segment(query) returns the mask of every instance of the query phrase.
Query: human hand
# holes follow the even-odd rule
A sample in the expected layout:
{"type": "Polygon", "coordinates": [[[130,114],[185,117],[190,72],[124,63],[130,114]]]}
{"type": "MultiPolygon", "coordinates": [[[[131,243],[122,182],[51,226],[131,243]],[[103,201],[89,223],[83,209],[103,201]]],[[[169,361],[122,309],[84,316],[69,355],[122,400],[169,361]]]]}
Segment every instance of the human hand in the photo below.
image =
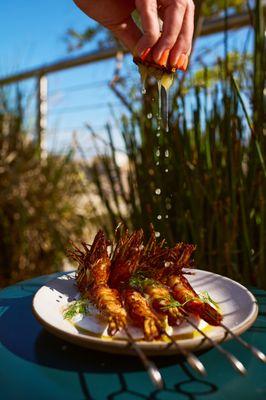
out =
{"type": "Polygon", "coordinates": [[[95,1],[89,0],[74,0],[78,7],[84,11],[89,16],[113,32],[133,54],[138,56],[144,59],[150,52],[154,61],[160,65],[164,65],[169,64],[170,66],[185,70],[188,63],[188,57],[191,51],[194,26],[194,4],[192,0],[99,0],[95,1]],[[132,18],[131,14],[135,9],[139,12],[142,26],[143,32],[139,29],[132,18]],[[162,32],[160,32],[159,17],[163,21],[162,32]]]}

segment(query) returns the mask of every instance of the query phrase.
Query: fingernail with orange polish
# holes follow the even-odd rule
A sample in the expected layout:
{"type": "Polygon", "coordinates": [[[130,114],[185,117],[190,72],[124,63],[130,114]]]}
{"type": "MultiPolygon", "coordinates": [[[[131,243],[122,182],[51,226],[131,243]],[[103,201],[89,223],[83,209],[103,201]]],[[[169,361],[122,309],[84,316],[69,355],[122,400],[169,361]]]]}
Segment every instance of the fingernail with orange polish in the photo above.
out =
{"type": "Polygon", "coordinates": [[[157,63],[161,66],[167,67],[165,66],[167,66],[168,56],[169,58],[170,49],[168,49],[163,52],[161,57],[157,63]]]}
{"type": "Polygon", "coordinates": [[[140,56],[141,60],[144,61],[145,61],[145,60],[150,52],[151,50],[151,48],[148,48],[142,52],[140,56]]]}
{"type": "Polygon", "coordinates": [[[185,54],[181,54],[178,59],[176,66],[177,69],[182,69],[183,65],[185,64],[187,58],[188,58],[185,54]]]}
{"type": "Polygon", "coordinates": [[[188,65],[189,59],[187,55],[186,58],[186,59],[182,67],[183,71],[186,71],[188,65]]]}

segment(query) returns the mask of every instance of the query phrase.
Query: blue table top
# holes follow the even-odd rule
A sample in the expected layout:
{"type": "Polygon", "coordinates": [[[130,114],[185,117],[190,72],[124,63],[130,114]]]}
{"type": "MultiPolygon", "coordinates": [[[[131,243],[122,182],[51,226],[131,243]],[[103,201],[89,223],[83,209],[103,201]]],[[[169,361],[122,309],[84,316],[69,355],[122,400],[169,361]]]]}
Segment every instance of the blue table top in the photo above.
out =
{"type": "MultiPolygon", "coordinates": [[[[240,400],[266,400],[266,366],[257,360],[237,343],[232,341],[223,344],[222,346],[236,355],[248,369],[248,374],[244,377],[239,376],[232,368],[225,358],[214,349],[208,350],[199,356],[206,367],[208,375],[203,378],[197,375],[183,360],[176,356],[156,358],[155,362],[159,366],[167,387],[161,391],[155,390],[141,364],[137,358],[127,356],[111,355],[78,347],[57,338],[42,329],[41,325],[36,321],[32,313],[31,306],[33,296],[40,286],[60,274],[53,274],[22,282],[4,289],[0,293],[0,398],[4,400],[39,399],[91,399],[95,400],[112,399],[130,400],[137,399],[144,399],[171,400],[175,399],[186,400],[208,399],[213,400],[229,400],[238,398],[240,400]]],[[[256,323],[242,336],[249,342],[266,352],[266,291],[254,289],[252,291],[259,303],[259,314],[256,323]]]]}

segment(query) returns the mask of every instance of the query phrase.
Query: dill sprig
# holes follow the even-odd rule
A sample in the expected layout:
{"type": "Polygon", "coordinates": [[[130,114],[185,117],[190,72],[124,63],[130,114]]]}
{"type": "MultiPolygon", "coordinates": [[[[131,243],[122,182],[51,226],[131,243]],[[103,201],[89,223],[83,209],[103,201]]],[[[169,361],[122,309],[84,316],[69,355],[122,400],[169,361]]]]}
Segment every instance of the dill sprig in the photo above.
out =
{"type": "Polygon", "coordinates": [[[134,274],[133,274],[129,281],[129,285],[133,288],[139,290],[144,291],[146,286],[161,286],[161,284],[157,281],[149,277],[142,271],[138,271],[134,274]]]}
{"type": "Polygon", "coordinates": [[[79,314],[85,315],[89,315],[89,309],[88,311],[89,301],[86,299],[81,299],[74,302],[72,302],[64,312],[63,315],[64,319],[71,319],[75,316],[79,314]]]}
{"type": "MultiPolygon", "coordinates": [[[[171,295],[169,299],[166,300],[168,300],[168,304],[162,307],[162,310],[166,310],[172,308],[177,308],[182,306],[182,304],[176,300],[175,300],[171,295]]],[[[164,300],[163,298],[162,300],[164,300]]]]}
{"type": "Polygon", "coordinates": [[[218,307],[218,303],[213,300],[215,299],[212,299],[208,292],[209,291],[202,291],[199,296],[201,300],[205,302],[206,303],[212,304],[216,307],[218,307]]]}
{"type": "Polygon", "coordinates": [[[169,303],[162,308],[166,310],[172,308],[184,307],[185,305],[191,301],[197,300],[199,299],[203,302],[205,303],[212,304],[216,307],[218,307],[218,305],[211,297],[207,291],[202,291],[199,295],[198,297],[192,297],[187,300],[183,303],[181,303],[176,300],[171,296],[169,300],[169,303]]]}

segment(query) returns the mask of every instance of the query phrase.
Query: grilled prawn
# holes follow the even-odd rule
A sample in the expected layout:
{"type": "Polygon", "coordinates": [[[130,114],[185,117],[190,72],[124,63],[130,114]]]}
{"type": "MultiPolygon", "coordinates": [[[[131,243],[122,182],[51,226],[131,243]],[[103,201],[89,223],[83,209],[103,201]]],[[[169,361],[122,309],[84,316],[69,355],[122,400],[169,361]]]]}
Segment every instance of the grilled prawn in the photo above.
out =
{"type": "Polygon", "coordinates": [[[152,340],[158,338],[160,335],[161,328],[161,324],[157,316],[153,312],[145,298],[138,292],[130,288],[124,290],[123,294],[126,310],[127,308],[128,313],[135,324],[143,329],[146,340],[152,340]]]}
{"type": "Polygon", "coordinates": [[[152,251],[153,243],[152,238],[145,248],[143,244],[143,231],[139,230],[130,235],[126,232],[118,241],[112,259],[112,266],[109,281],[111,287],[116,288],[123,291],[123,296],[126,309],[134,324],[143,328],[144,334],[147,340],[151,340],[159,336],[159,332],[160,322],[156,315],[154,314],[146,300],[142,295],[142,294],[128,286],[130,278],[138,266],[141,256],[144,252],[152,251]],[[148,245],[150,248],[148,251],[148,245]]]}
{"type": "Polygon", "coordinates": [[[127,231],[118,241],[112,259],[112,268],[109,280],[110,287],[118,288],[126,284],[132,273],[134,272],[139,261],[140,255],[143,250],[143,240],[144,236],[142,230],[139,230],[129,235],[127,231]]]}
{"type": "Polygon", "coordinates": [[[148,296],[150,304],[151,304],[154,310],[160,314],[166,315],[168,317],[168,321],[169,325],[174,326],[179,326],[182,322],[184,318],[182,314],[177,307],[172,307],[172,299],[170,293],[166,288],[161,285],[149,284],[144,286],[144,293],[148,296]]]}
{"type": "Polygon", "coordinates": [[[165,278],[165,282],[169,287],[175,300],[184,305],[183,308],[190,313],[198,315],[203,319],[210,325],[218,326],[222,320],[222,315],[213,307],[210,304],[203,301],[191,286],[188,281],[183,275],[178,275],[172,274],[165,278]]]}
{"type": "Polygon", "coordinates": [[[88,296],[102,314],[107,317],[108,321],[108,333],[111,337],[119,330],[126,326],[126,320],[127,316],[126,312],[121,303],[120,296],[119,292],[115,289],[111,289],[106,285],[94,285],[86,294],[88,293],[88,296]]]}
{"type": "Polygon", "coordinates": [[[79,289],[83,295],[92,301],[95,305],[108,319],[108,333],[113,336],[117,331],[126,325],[126,312],[122,305],[119,292],[115,289],[110,288],[107,283],[110,273],[111,262],[107,252],[107,248],[109,243],[106,239],[103,231],[99,231],[95,237],[94,241],[91,247],[90,247],[83,242],[82,244],[84,251],[82,251],[75,246],[73,250],[69,254],[71,257],[79,262],[79,266],[76,279],[79,289]]]}

